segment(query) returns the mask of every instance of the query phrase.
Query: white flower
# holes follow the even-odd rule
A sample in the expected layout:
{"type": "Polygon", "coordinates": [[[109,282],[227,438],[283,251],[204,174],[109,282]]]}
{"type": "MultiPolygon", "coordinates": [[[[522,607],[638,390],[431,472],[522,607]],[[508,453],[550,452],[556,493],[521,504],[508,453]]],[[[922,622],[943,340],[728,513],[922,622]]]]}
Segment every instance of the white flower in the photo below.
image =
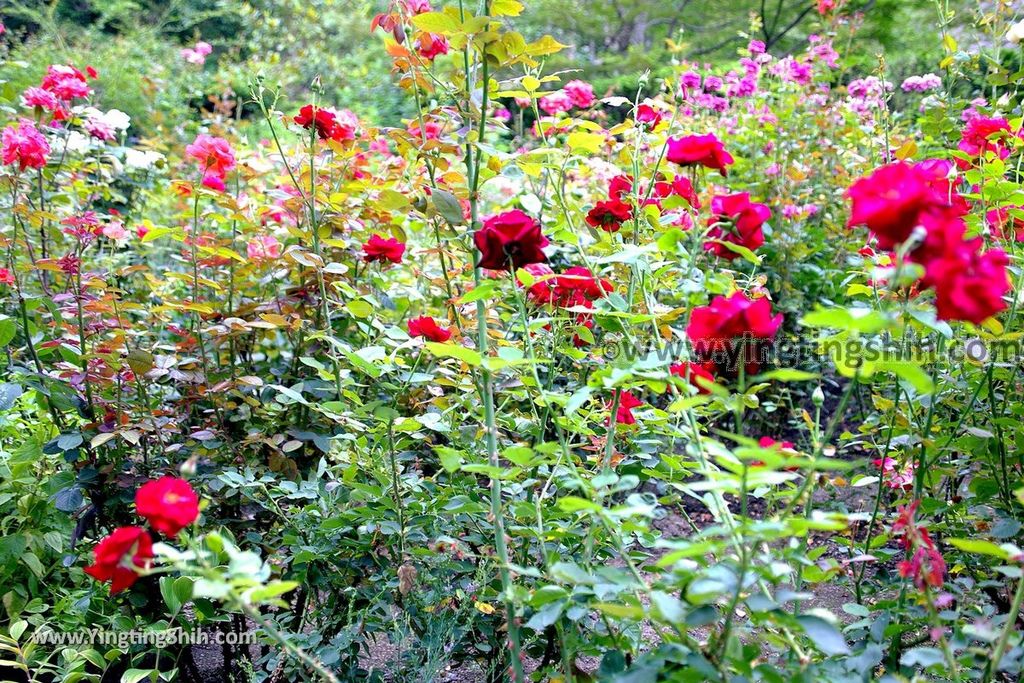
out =
{"type": "Polygon", "coordinates": [[[62,153],[82,153],[88,151],[92,145],[91,139],[87,136],[77,131],[68,131],[66,138],[56,138],[53,145],[54,149],[62,153]]]}
{"type": "Polygon", "coordinates": [[[115,129],[123,131],[128,129],[130,126],[130,116],[124,112],[116,109],[111,109],[102,115],[103,120],[110,126],[115,129]]]}
{"type": "Polygon", "coordinates": [[[164,155],[158,152],[147,150],[139,150],[131,148],[126,148],[124,163],[129,169],[138,170],[146,170],[152,167],[165,158],[164,155]]]}
{"type": "Polygon", "coordinates": [[[1006,39],[1011,43],[1018,44],[1024,41],[1024,20],[1023,20],[1012,25],[1005,34],[1006,39]]]}

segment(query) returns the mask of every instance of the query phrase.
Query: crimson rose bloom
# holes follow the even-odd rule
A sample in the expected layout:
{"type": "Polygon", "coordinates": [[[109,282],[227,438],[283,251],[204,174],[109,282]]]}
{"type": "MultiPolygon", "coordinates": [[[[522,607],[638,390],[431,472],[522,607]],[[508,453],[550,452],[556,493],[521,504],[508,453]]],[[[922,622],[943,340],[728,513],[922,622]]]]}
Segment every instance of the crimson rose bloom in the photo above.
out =
{"type": "MultiPolygon", "coordinates": [[[[631,410],[644,404],[629,391],[621,391],[619,398],[619,402],[615,417],[617,424],[635,424],[636,420],[631,410]]],[[[609,410],[610,408],[613,402],[609,402],[609,410]]]]}
{"type": "Polygon", "coordinates": [[[649,104],[644,103],[638,106],[635,112],[635,118],[637,122],[644,124],[651,129],[656,128],[661,121],[663,117],[661,113],[649,104]]]}
{"type": "Polygon", "coordinates": [[[1007,307],[1003,298],[1011,289],[1006,269],[1009,263],[1007,255],[1000,249],[993,249],[983,253],[974,250],[967,255],[955,256],[932,261],[927,267],[928,280],[935,286],[938,318],[942,320],[961,320],[979,324],[1007,307]]]}
{"type": "Polygon", "coordinates": [[[771,216],[771,210],[764,204],[750,202],[750,197],[747,192],[729,195],[716,195],[711,202],[711,216],[708,223],[711,227],[708,233],[709,240],[705,244],[705,249],[714,253],[720,257],[731,260],[739,255],[714,239],[739,245],[753,251],[764,244],[762,226],[771,216]]]}
{"type": "Polygon", "coordinates": [[[433,342],[437,342],[442,343],[448,341],[452,335],[452,330],[440,327],[434,318],[427,316],[423,316],[408,321],[408,332],[411,337],[421,337],[433,342]]]}
{"type": "Polygon", "coordinates": [[[670,365],[670,374],[685,379],[702,394],[708,394],[711,392],[706,386],[714,382],[714,378],[710,369],[712,367],[709,363],[699,364],[687,361],[670,365]]]}
{"type": "Polygon", "coordinates": [[[339,142],[354,139],[354,127],[351,121],[346,121],[344,126],[339,120],[338,113],[333,110],[315,107],[311,104],[307,104],[300,109],[299,114],[293,117],[294,122],[307,130],[314,128],[319,138],[323,140],[331,139],[339,142]]]}
{"type": "Polygon", "coordinates": [[[585,305],[590,302],[604,297],[606,293],[614,291],[613,285],[608,280],[596,278],[590,270],[581,266],[573,266],[554,278],[554,297],[563,307],[570,307],[576,305],[585,305]]]}
{"type": "Polygon", "coordinates": [[[115,594],[129,588],[140,576],[133,568],[147,569],[153,556],[151,536],[143,529],[135,526],[117,528],[94,548],[94,563],[83,570],[98,581],[111,581],[111,593],[115,594]]]}
{"type": "Polygon", "coordinates": [[[138,489],[135,499],[137,513],[144,518],[157,530],[169,537],[175,537],[181,530],[195,521],[199,514],[199,498],[188,482],[182,479],[168,475],[156,480],[148,482],[138,489]]]}
{"type": "Polygon", "coordinates": [[[727,166],[734,163],[733,157],[725,150],[723,145],[712,132],[705,135],[695,135],[669,138],[668,143],[667,160],[684,166],[699,165],[719,171],[721,175],[727,176],[727,166]]]}
{"type": "Polygon", "coordinates": [[[587,214],[586,221],[589,225],[610,232],[616,232],[621,229],[622,224],[632,218],[632,211],[631,207],[618,199],[612,199],[607,201],[599,201],[587,214]]]}
{"type": "Polygon", "coordinates": [[[937,588],[943,586],[946,569],[945,560],[934,544],[927,529],[918,525],[914,517],[921,500],[914,500],[911,504],[898,508],[897,520],[892,524],[891,531],[892,535],[903,549],[911,553],[910,558],[897,563],[898,573],[905,578],[912,578],[916,587],[920,590],[924,590],[928,587],[937,588]]]}
{"type": "Polygon", "coordinates": [[[986,214],[986,221],[996,238],[1003,240],[1012,239],[1017,242],[1024,242],[1024,219],[1010,214],[1011,209],[1019,213],[1024,211],[1024,206],[1008,206],[990,210],[986,214]]]}
{"type": "Polygon", "coordinates": [[[620,175],[613,178],[609,183],[609,190],[608,195],[611,200],[621,200],[623,196],[631,193],[633,186],[633,180],[632,176],[626,175],[620,175]]]}
{"type": "Polygon", "coordinates": [[[448,54],[449,49],[449,44],[446,38],[441,35],[429,33],[423,33],[417,42],[417,50],[422,57],[427,60],[433,60],[436,56],[448,54]]]}
{"type": "Polygon", "coordinates": [[[942,214],[951,218],[961,216],[967,206],[943,176],[939,176],[943,167],[929,162],[913,165],[900,161],[880,167],[870,175],[856,181],[846,193],[851,200],[851,213],[848,226],[864,225],[875,234],[882,249],[889,250],[908,239],[915,228],[923,222],[927,214],[942,214]]]}
{"type": "MultiPolygon", "coordinates": [[[[774,337],[783,320],[782,314],[772,315],[771,302],[766,298],[751,300],[744,292],[738,291],[728,297],[716,296],[708,306],[698,307],[693,310],[687,330],[687,334],[699,359],[714,364],[719,374],[735,374],[739,368],[730,366],[740,357],[732,352],[733,345],[747,341],[769,340],[774,337]]],[[[759,364],[743,355],[747,372],[756,372],[759,364]]]]}
{"type": "Polygon", "coordinates": [[[401,264],[406,245],[393,238],[386,239],[378,234],[373,234],[363,246],[363,250],[364,254],[363,258],[365,262],[388,261],[397,264],[401,264]]]}
{"type": "Polygon", "coordinates": [[[695,189],[691,181],[687,178],[678,174],[671,182],[667,181],[659,181],[655,183],[654,190],[655,195],[663,199],[672,195],[676,195],[686,200],[693,209],[700,209],[700,202],[695,189]]]}
{"type": "MultiPolygon", "coordinates": [[[[986,152],[992,152],[1001,159],[1005,159],[1010,154],[1010,150],[1004,142],[1012,135],[1012,130],[1008,121],[1004,118],[998,118],[976,117],[967,122],[963,132],[961,141],[958,146],[959,150],[973,157],[979,157],[986,152]]],[[[970,167],[969,163],[959,158],[957,162],[960,167],[970,167]]]]}
{"type": "Polygon", "coordinates": [[[478,267],[493,270],[509,270],[510,264],[516,270],[530,264],[545,262],[546,257],[542,250],[550,241],[542,234],[540,223],[518,208],[488,217],[474,235],[474,242],[481,255],[478,267]]]}
{"type": "MultiPolygon", "coordinates": [[[[528,300],[532,303],[539,306],[553,302],[555,297],[554,282],[554,271],[547,265],[543,263],[535,263],[526,265],[523,269],[533,277],[535,281],[528,290],[527,295],[528,300]]],[[[522,285],[522,281],[517,278],[517,284],[522,285]]]]}
{"type": "Polygon", "coordinates": [[[5,165],[17,164],[19,171],[23,171],[27,168],[39,169],[45,166],[51,149],[45,137],[39,131],[31,120],[23,118],[16,125],[11,125],[3,129],[0,139],[0,157],[5,165]]]}

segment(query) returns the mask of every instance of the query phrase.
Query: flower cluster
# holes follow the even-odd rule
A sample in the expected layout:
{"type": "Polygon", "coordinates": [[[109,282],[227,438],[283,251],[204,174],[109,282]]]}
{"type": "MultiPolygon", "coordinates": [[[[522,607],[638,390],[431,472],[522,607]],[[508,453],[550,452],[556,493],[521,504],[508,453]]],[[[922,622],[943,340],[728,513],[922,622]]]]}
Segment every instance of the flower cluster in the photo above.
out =
{"type": "Polygon", "coordinates": [[[942,88],[942,81],[940,77],[933,73],[929,73],[919,76],[911,76],[905,79],[901,85],[901,89],[905,92],[926,92],[942,88]]]}
{"type": "Polygon", "coordinates": [[[294,122],[307,130],[315,129],[317,136],[322,140],[332,140],[336,142],[354,141],[358,127],[358,118],[349,110],[336,111],[332,109],[317,107],[311,104],[307,104],[301,108],[297,115],[292,118],[294,122]]]}
{"type": "Polygon", "coordinates": [[[900,576],[912,579],[918,590],[925,590],[929,587],[938,588],[943,585],[946,571],[946,562],[932,540],[927,529],[918,525],[914,517],[920,504],[920,499],[898,509],[897,518],[892,527],[891,532],[894,538],[898,540],[901,548],[907,552],[908,557],[896,564],[900,576]]]}
{"type": "Polygon", "coordinates": [[[197,41],[193,47],[188,47],[184,48],[180,51],[180,55],[183,60],[190,64],[200,66],[204,64],[208,55],[212,54],[212,47],[209,43],[202,41],[197,41]]]}
{"type": "Polygon", "coordinates": [[[1010,288],[1007,272],[1008,258],[1000,248],[982,252],[983,239],[965,237],[966,227],[963,217],[969,207],[948,178],[953,170],[949,162],[927,161],[914,164],[897,162],[880,167],[870,175],[855,182],[847,192],[852,204],[849,226],[864,225],[871,231],[882,249],[891,250],[906,244],[908,259],[924,267],[923,285],[935,288],[939,319],[969,321],[977,324],[1006,308],[1003,298],[1010,288]]]}
{"type": "Polygon", "coordinates": [[[570,111],[574,108],[585,109],[591,107],[596,100],[592,85],[580,80],[575,80],[567,82],[562,89],[546,95],[538,99],[538,107],[547,114],[553,116],[570,111]]]}
{"type": "MultiPolygon", "coordinates": [[[[94,550],[94,563],[84,570],[98,581],[111,581],[111,593],[118,593],[128,588],[139,578],[140,572],[148,570],[153,558],[153,539],[145,529],[137,526],[118,527],[108,536],[101,540],[94,550]]],[[[137,490],[135,500],[137,513],[147,521],[153,529],[170,538],[176,537],[181,530],[195,522],[199,515],[199,498],[187,481],[171,476],[166,476],[148,482],[137,490]]]]}
{"type": "Polygon", "coordinates": [[[186,146],[186,154],[199,163],[202,176],[202,185],[211,189],[222,192],[226,189],[225,184],[226,174],[235,168],[235,159],[234,152],[226,139],[205,134],[199,134],[191,145],[186,146]]]}
{"type": "Polygon", "coordinates": [[[23,171],[28,168],[42,169],[46,164],[51,150],[46,138],[36,127],[34,123],[27,119],[21,119],[17,124],[5,127],[0,135],[0,156],[4,165],[17,165],[19,171],[23,171]]]}

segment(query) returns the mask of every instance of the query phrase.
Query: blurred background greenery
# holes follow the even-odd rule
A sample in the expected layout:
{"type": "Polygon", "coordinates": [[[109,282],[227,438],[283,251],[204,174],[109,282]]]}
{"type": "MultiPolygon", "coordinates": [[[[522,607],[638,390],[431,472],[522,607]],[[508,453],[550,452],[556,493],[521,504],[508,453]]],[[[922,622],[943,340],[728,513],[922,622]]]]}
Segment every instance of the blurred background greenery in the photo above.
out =
{"type": "MultiPolygon", "coordinates": [[[[410,105],[391,81],[389,58],[381,47],[382,34],[368,31],[372,15],[387,8],[384,0],[0,0],[0,18],[8,29],[2,39],[8,58],[0,64],[0,104],[14,105],[19,92],[35,83],[48,63],[92,64],[101,71],[100,88],[118,94],[107,100],[133,116],[136,134],[155,138],[196,123],[198,110],[246,94],[249,80],[258,72],[282,88],[286,98],[302,101],[314,76],[321,75],[328,104],[350,108],[382,125],[397,124],[410,105]],[[211,43],[215,51],[203,66],[188,65],[178,57],[178,51],[200,39],[211,43]]],[[[547,73],[572,68],[579,70],[572,76],[592,81],[598,94],[630,93],[645,70],[657,75],[681,59],[713,64],[732,61],[752,37],[764,41],[776,56],[802,49],[809,35],[824,29],[814,0],[524,0],[527,9],[515,20],[517,28],[530,40],[548,32],[571,47],[544,66],[547,73]]],[[[885,52],[888,78],[898,83],[904,76],[936,70],[941,48],[935,38],[937,18],[935,3],[928,0],[850,0],[845,11],[863,14],[858,30],[835,37],[844,44],[843,57],[860,72],[877,69],[878,54],[885,52]]]]}

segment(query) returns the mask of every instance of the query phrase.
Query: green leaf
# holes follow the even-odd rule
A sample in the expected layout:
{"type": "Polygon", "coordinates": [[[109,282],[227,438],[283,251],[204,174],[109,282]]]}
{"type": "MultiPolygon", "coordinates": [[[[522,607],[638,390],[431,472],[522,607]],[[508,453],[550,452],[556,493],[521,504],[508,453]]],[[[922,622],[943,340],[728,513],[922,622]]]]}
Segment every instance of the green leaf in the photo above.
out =
{"type": "Polygon", "coordinates": [[[684,623],[686,616],[686,610],[682,602],[674,596],[664,592],[655,590],[650,593],[651,604],[663,621],[672,624],[684,623]]]}
{"type": "Polygon", "coordinates": [[[4,315],[0,315],[0,347],[4,347],[10,343],[16,335],[17,329],[17,324],[14,318],[4,315]]]}
{"type": "Polygon", "coordinates": [[[801,615],[796,618],[812,642],[815,648],[827,655],[850,654],[850,649],[839,629],[827,620],[815,615],[801,615]]]}
{"type": "MultiPolygon", "coordinates": [[[[465,222],[463,210],[461,205],[457,198],[452,194],[444,190],[433,188],[431,192],[432,203],[439,214],[451,225],[460,225],[465,222]]],[[[427,16],[421,14],[416,18],[427,16]]]]}
{"type": "Polygon", "coordinates": [[[364,300],[360,299],[358,300],[350,301],[345,306],[346,310],[354,317],[359,318],[367,318],[371,316],[374,309],[372,305],[364,300]]]}
{"type": "Polygon", "coordinates": [[[801,325],[818,328],[833,328],[841,330],[865,333],[871,333],[879,331],[885,328],[888,322],[884,315],[871,309],[854,307],[847,309],[842,308],[828,309],[820,309],[810,312],[801,319],[801,325]]]}
{"type": "Polygon", "coordinates": [[[490,16],[519,16],[523,9],[523,4],[515,0],[491,0],[490,7],[490,16]]]}
{"type": "Polygon", "coordinates": [[[413,17],[412,22],[414,26],[422,31],[440,34],[453,34],[459,32],[460,28],[460,24],[454,17],[441,12],[426,12],[413,17]]]}
{"type": "Polygon", "coordinates": [[[757,376],[751,381],[764,381],[773,380],[781,382],[796,382],[814,380],[820,376],[816,373],[809,372],[793,369],[778,369],[757,376]]]}
{"type": "Polygon", "coordinates": [[[174,578],[168,576],[160,577],[159,586],[161,595],[169,611],[173,615],[177,615],[181,607],[182,603],[178,598],[174,590],[174,578]]]}
{"type": "Polygon", "coordinates": [[[458,299],[460,304],[470,303],[482,299],[490,297],[498,289],[498,285],[493,282],[485,282],[480,285],[475,287],[458,299]]]}
{"type": "Polygon", "coordinates": [[[560,509],[566,512],[577,512],[581,511],[598,512],[601,510],[601,506],[591,501],[575,496],[563,496],[558,502],[560,509]]]}
{"type": "Polygon", "coordinates": [[[464,453],[450,447],[438,446],[433,450],[437,453],[442,466],[447,472],[457,472],[464,461],[464,453]]]}
{"type": "Polygon", "coordinates": [[[9,383],[0,383],[0,411],[6,411],[12,408],[18,398],[22,395],[23,391],[22,387],[17,384],[9,383]]]}
{"type": "Polygon", "coordinates": [[[426,342],[426,348],[433,354],[440,357],[449,357],[458,359],[472,366],[479,366],[482,362],[482,357],[477,351],[455,344],[448,343],[426,342]]]}
{"type": "Polygon", "coordinates": [[[901,665],[918,669],[925,669],[931,666],[945,662],[945,658],[941,650],[931,647],[917,647],[906,651],[900,658],[901,665]]]}
{"type": "Polygon", "coordinates": [[[879,361],[875,366],[876,371],[882,372],[887,371],[893,372],[898,377],[906,381],[912,385],[918,394],[931,394],[934,390],[934,385],[932,379],[920,366],[906,361],[896,360],[894,361],[879,361]]]}
{"type": "Polygon", "coordinates": [[[159,676],[159,670],[153,669],[128,669],[121,675],[121,683],[138,683],[146,679],[156,680],[156,677],[159,676]]]}
{"type": "Polygon", "coordinates": [[[567,140],[568,147],[573,151],[581,150],[595,154],[599,152],[607,139],[604,135],[582,131],[574,131],[568,135],[567,140]]]}
{"type": "Polygon", "coordinates": [[[251,590],[247,593],[249,600],[255,604],[269,601],[292,590],[300,584],[295,581],[274,581],[265,586],[259,587],[251,590]]]}
{"type": "Polygon", "coordinates": [[[1010,559],[1010,553],[1002,547],[989,541],[983,540],[952,538],[947,541],[955,547],[968,553],[986,555],[996,557],[1005,560],[1010,559]]]}
{"type": "Polygon", "coordinates": [[[638,621],[642,620],[644,616],[644,612],[642,608],[638,606],[634,606],[617,603],[599,603],[595,605],[598,610],[612,617],[628,619],[638,621]]]}
{"type": "Polygon", "coordinates": [[[526,53],[532,56],[542,56],[556,53],[569,46],[562,44],[549,35],[545,35],[538,40],[526,46],[526,53]]]}

